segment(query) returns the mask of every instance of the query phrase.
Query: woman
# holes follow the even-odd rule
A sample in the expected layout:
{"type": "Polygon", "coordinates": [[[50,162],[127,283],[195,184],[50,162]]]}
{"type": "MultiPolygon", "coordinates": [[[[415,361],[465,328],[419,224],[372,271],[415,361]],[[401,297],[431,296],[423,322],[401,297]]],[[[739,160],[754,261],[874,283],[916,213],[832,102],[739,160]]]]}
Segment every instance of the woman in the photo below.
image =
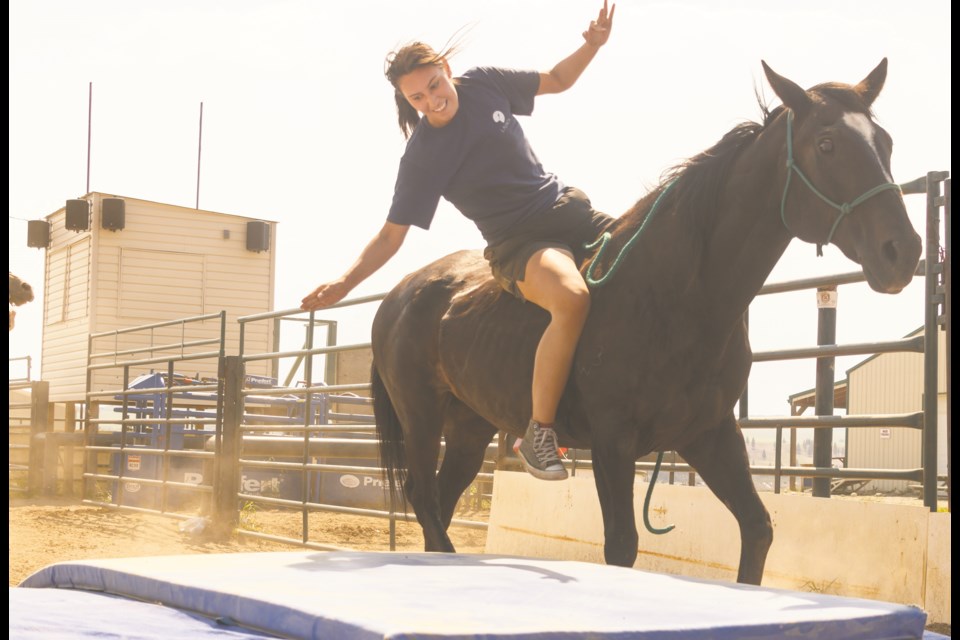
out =
{"type": "Polygon", "coordinates": [[[411,224],[428,229],[442,195],[477,225],[487,244],[484,254],[496,279],[505,290],[548,311],[551,318],[535,353],[532,390],[532,415],[524,436],[513,447],[529,473],[544,480],[564,480],[568,475],[560,460],[554,426],[557,408],[569,374],[576,345],[589,312],[589,291],[577,267],[584,243],[594,240],[613,219],[594,210],[583,192],[565,185],[553,174],[545,171],[528,143],[515,116],[532,114],[535,96],[569,90],[609,37],[616,5],[604,6],[583,34],[585,43],[547,72],[478,67],[455,79],[448,64],[449,50],[440,53],[417,41],[388,56],[385,75],[394,87],[400,127],[408,141],[398,172],[393,202],[384,225],[342,277],[319,286],[302,299],[301,309],[311,311],[333,305],[386,263],[399,249],[411,224]]]}

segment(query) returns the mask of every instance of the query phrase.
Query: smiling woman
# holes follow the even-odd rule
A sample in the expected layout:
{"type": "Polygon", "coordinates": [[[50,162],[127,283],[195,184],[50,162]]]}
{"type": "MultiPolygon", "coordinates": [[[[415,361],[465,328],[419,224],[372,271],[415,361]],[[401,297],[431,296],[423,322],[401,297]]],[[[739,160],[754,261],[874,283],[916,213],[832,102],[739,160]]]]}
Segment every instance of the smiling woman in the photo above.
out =
{"type": "Polygon", "coordinates": [[[551,319],[540,337],[532,376],[531,411],[520,418],[521,435],[514,447],[527,471],[541,480],[563,480],[568,475],[559,458],[554,424],[560,399],[570,371],[573,354],[589,310],[591,295],[577,267],[584,247],[614,221],[594,208],[586,194],[544,169],[527,138],[517,117],[532,115],[536,97],[564,92],[573,86],[610,37],[616,5],[604,4],[582,34],[582,45],[545,72],[479,65],[454,78],[448,60],[453,48],[438,51],[419,41],[413,42],[388,55],[385,76],[393,87],[399,124],[407,143],[397,174],[393,200],[385,224],[341,278],[320,285],[301,299],[301,309],[312,312],[337,303],[396,254],[412,225],[429,230],[442,197],[476,225],[487,245],[483,255],[497,284],[518,300],[530,302],[548,312],[551,319]]]}

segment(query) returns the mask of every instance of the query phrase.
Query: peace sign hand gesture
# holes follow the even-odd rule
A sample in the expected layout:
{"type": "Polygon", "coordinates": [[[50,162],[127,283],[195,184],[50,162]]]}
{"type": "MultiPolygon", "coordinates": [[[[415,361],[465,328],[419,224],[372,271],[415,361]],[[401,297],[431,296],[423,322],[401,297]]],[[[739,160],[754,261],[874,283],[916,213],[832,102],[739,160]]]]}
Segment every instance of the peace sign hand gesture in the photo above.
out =
{"type": "Polygon", "coordinates": [[[582,33],[583,37],[587,44],[598,48],[606,43],[609,37],[612,26],[616,5],[614,4],[608,9],[607,0],[604,0],[604,6],[599,12],[596,20],[592,21],[587,30],[582,33]]]}

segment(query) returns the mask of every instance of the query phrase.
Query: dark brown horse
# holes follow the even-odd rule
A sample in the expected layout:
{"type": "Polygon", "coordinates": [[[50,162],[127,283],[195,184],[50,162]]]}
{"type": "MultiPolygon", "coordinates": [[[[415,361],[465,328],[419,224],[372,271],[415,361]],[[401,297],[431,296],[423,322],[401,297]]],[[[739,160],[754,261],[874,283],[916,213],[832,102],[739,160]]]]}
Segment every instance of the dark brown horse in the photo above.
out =
{"type": "MultiPolygon", "coordinates": [[[[639,550],[633,496],[635,460],[651,452],[676,450],[737,518],[742,537],[738,581],[759,584],[772,537],[771,521],[752,483],[745,443],[732,411],[747,382],[753,356],[743,315],[793,237],[819,245],[831,242],[861,267],[870,286],[881,293],[897,293],[912,280],[922,248],[890,171],[891,137],[873,121],[870,108],[886,81],[886,58],[858,84],[825,83],[806,90],[763,65],[766,78],[783,105],[771,111],[762,104],[763,123],[746,122],[730,130],[716,145],[667,172],[665,181],[616,220],[606,243],[582,269],[593,289],[591,309],[559,412],[558,433],[562,446],[590,448],[605,533],[605,562],[632,567],[639,550]]],[[[458,499],[480,470],[486,447],[498,430],[521,436],[531,413],[530,389],[535,349],[548,320],[545,311],[500,292],[479,252],[465,251],[447,256],[406,277],[381,303],[372,327],[373,387],[381,460],[395,488],[402,487],[422,527],[427,551],[455,551],[446,532],[458,499]],[[442,436],[446,447],[440,471],[436,472],[442,436]]]]}
{"type": "Polygon", "coordinates": [[[9,271],[9,304],[11,308],[9,310],[9,332],[14,328],[16,312],[12,307],[22,305],[32,301],[34,297],[33,289],[30,285],[9,271]]]}

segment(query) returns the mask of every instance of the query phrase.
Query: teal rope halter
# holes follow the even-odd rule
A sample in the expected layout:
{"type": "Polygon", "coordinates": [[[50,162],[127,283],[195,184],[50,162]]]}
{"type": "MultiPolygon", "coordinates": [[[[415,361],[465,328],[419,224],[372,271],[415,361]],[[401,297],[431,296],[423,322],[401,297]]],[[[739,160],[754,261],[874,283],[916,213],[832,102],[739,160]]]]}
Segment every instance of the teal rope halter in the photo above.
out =
{"type": "Polygon", "coordinates": [[[901,185],[894,183],[883,183],[869,190],[851,202],[840,204],[835,203],[819,191],[797,166],[793,157],[792,128],[793,112],[788,110],[787,117],[787,155],[786,166],[788,171],[781,202],[781,219],[786,229],[794,236],[785,219],[785,203],[793,172],[797,174],[814,194],[833,208],[839,210],[840,214],[834,222],[826,239],[823,243],[817,243],[817,255],[822,256],[822,248],[824,244],[829,244],[841,221],[857,206],[880,192],[890,189],[894,189],[901,193],[901,185]]]}

